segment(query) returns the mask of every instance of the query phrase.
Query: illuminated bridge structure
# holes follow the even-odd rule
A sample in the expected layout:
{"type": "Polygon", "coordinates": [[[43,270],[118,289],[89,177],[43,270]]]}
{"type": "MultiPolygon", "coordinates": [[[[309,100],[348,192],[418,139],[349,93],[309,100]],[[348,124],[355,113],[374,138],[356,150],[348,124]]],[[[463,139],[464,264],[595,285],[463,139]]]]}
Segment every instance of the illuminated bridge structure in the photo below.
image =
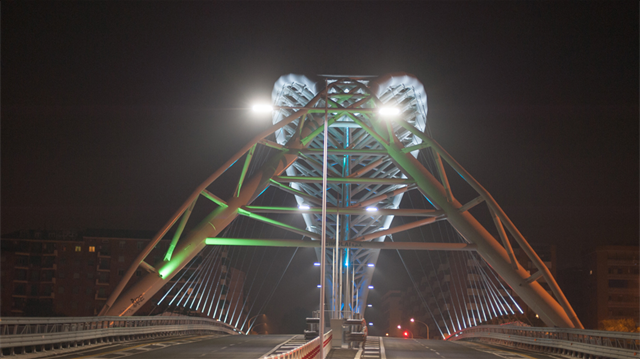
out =
{"type": "MultiPolygon", "coordinates": [[[[547,267],[490,194],[429,135],[427,123],[427,100],[423,85],[413,76],[401,73],[379,77],[325,76],[318,83],[299,75],[281,76],[272,93],[272,125],[244,146],[195,190],[169,219],[135,260],[100,312],[100,316],[131,316],[140,308],[140,304],[151,298],[207,248],[210,252],[200,263],[201,273],[216,266],[213,251],[220,246],[255,246],[316,247],[318,258],[326,262],[326,307],[332,318],[359,317],[364,315],[375,263],[381,249],[406,249],[464,251],[470,260],[484,263],[474,272],[478,275],[476,303],[463,303],[462,311],[450,310],[440,331],[445,336],[487,320],[487,315],[472,320],[465,309],[471,304],[489,313],[489,317],[507,313],[509,299],[499,295],[499,283],[506,283],[549,327],[582,328],[581,323],[547,267]],[[393,234],[434,225],[449,225],[452,233],[446,241],[423,238],[421,243],[393,242],[393,234]],[[265,236],[234,236],[233,226],[240,218],[270,225],[288,234],[277,238],[265,236]],[[323,147],[325,122],[328,126],[326,213],[326,253],[320,251],[323,196],[323,147]],[[147,258],[150,252],[170,230],[173,239],[162,261],[154,265],[147,258]],[[237,183],[232,194],[224,199],[215,194],[222,177],[237,183]],[[264,205],[266,192],[296,199],[286,206],[264,205]],[[516,258],[512,243],[517,244],[538,270],[531,274],[516,258]],[[456,197],[459,182],[475,192],[473,199],[463,201],[456,197]],[[142,278],[124,290],[135,272],[141,269],[147,272],[142,278]],[[402,205],[410,195],[418,196],[423,205],[402,205]],[[492,220],[483,224],[476,218],[481,210],[492,220]],[[551,295],[537,282],[541,277],[549,284],[551,295]],[[495,272],[503,281],[488,280],[495,272]],[[460,176],[463,181],[448,179],[453,174],[460,176]]],[[[198,306],[207,307],[211,292],[201,291],[198,306]]],[[[243,330],[237,317],[232,314],[229,324],[243,330]]]]}

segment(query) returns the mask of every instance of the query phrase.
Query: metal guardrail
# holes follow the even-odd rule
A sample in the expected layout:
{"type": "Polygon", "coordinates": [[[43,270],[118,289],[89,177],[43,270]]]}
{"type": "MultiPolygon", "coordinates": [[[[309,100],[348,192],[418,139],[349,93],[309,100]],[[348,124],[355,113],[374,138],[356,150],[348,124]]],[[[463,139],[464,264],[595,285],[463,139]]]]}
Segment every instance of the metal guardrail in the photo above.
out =
{"type": "Polygon", "coordinates": [[[81,317],[27,318],[22,317],[10,318],[0,318],[0,348],[4,350],[10,347],[10,354],[14,354],[16,348],[21,348],[22,353],[26,352],[27,348],[44,350],[48,347],[52,349],[56,347],[61,348],[96,343],[126,340],[149,336],[160,336],[193,333],[218,332],[229,334],[243,334],[235,328],[217,320],[182,316],[126,317],[81,317]]]}
{"type": "Polygon", "coordinates": [[[465,329],[450,336],[447,340],[462,340],[469,339],[539,351],[563,354],[583,358],[640,358],[640,333],[632,333],[575,329],[528,327],[511,324],[504,325],[486,325],[465,329]]]}
{"type": "MultiPolygon", "coordinates": [[[[320,338],[319,336],[314,339],[301,346],[290,351],[286,353],[277,354],[264,357],[261,359],[316,359],[319,353],[320,349],[320,338]]],[[[331,330],[323,335],[323,339],[322,344],[324,349],[323,352],[323,359],[327,357],[329,353],[331,348],[330,344],[333,337],[331,330]]]]}

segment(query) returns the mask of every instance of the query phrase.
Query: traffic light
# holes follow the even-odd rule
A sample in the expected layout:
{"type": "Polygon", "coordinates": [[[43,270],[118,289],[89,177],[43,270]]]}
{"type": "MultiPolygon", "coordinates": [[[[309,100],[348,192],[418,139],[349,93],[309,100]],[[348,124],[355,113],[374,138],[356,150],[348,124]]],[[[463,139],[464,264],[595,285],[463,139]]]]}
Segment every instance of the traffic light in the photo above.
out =
{"type": "Polygon", "coordinates": [[[409,335],[408,331],[404,331],[403,335],[405,336],[403,337],[408,337],[409,335]]]}

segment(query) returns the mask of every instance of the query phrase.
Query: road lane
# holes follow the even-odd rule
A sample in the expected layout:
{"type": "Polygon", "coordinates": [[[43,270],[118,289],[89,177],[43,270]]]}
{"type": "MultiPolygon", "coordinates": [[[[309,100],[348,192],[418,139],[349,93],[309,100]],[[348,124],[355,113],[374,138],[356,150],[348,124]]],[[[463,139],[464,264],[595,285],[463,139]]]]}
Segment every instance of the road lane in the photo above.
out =
{"type": "MultiPolygon", "coordinates": [[[[293,335],[263,335],[255,336],[235,335],[215,338],[191,342],[180,345],[174,345],[143,352],[136,352],[131,355],[126,356],[127,359],[161,359],[165,358],[186,359],[216,358],[225,359],[243,359],[248,358],[255,359],[265,354],[281,343],[291,338],[293,335]]],[[[95,357],[101,359],[117,359],[109,355],[109,357],[95,357]]]]}
{"type": "Polygon", "coordinates": [[[255,359],[269,352],[287,340],[291,339],[294,335],[260,335],[256,336],[234,335],[217,336],[213,335],[200,336],[168,337],[116,343],[109,345],[88,346],[68,352],[56,350],[35,354],[26,354],[29,358],[36,359],[52,358],[61,359],[160,359],[166,358],[187,359],[217,358],[240,359],[248,358],[255,359]]]}
{"type": "Polygon", "coordinates": [[[384,338],[383,342],[385,349],[387,359],[406,359],[419,358],[442,359],[465,359],[469,358],[480,359],[557,359],[561,357],[551,354],[538,353],[476,343],[457,341],[449,341],[418,339],[388,338],[384,338]]]}

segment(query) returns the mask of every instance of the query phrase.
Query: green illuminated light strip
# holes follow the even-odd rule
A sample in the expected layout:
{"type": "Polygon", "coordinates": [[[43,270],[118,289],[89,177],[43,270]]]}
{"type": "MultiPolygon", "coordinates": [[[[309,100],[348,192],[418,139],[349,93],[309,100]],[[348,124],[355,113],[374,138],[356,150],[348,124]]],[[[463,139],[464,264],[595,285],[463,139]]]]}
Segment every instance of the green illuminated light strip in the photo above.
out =
{"type": "Polygon", "coordinates": [[[253,213],[239,207],[238,212],[241,215],[254,219],[279,227],[301,235],[307,236],[314,239],[320,239],[320,236],[318,234],[301,229],[275,220],[267,217],[261,216],[257,214],[253,213]]]}
{"type": "MultiPolygon", "coordinates": [[[[476,251],[476,245],[465,243],[440,243],[418,242],[367,242],[345,241],[339,241],[339,248],[385,249],[398,250],[435,250],[458,251],[476,251]]],[[[321,246],[320,240],[305,241],[294,239],[261,239],[239,238],[206,238],[205,244],[209,245],[246,246],[290,247],[298,247],[317,248],[321,246]]]]}

